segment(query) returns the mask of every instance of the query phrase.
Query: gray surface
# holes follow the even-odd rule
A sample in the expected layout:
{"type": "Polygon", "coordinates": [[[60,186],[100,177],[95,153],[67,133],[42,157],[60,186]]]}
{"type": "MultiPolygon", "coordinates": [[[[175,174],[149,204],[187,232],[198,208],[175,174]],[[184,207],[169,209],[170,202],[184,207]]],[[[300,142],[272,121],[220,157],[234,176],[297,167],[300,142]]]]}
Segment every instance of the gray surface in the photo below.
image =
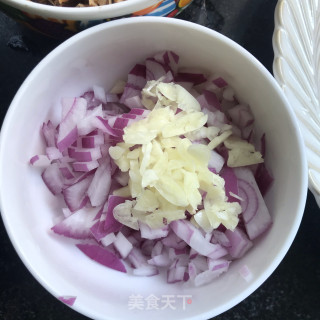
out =
{"type": "MultiPolygon", "coordinates": [[[[267,320],[271,319],[282,320],[310,319],[315,320],[320,319],[320,272],[319,263],[320,243],[319,239],[320,229],[320,213],[313,196],[309,193],[304,217],[296,238],[286,257],[268,280],[248,298],[232,309],[215,318],[219,320],[251,319],[267,320]]],[[[205,2],[196,0],[178,17],[205,25],[226,35],[243,46],[261,61],[271,73],[273,54],[271,40],[274,24],[274,9],[276,4],[275,0],[209,0],[205,2]]],[[[33,278],[17,256],[11,244],[1,221],[0,230],[0,319],[11,320],[30,320],[34,319],[45,320],[62,320],[87,319],[64,305],[53,297],[33,278]]],[[[43,37],[26,29],[0,13],[0,110],[1,122],[10,103],[15,93],[28,74],[41,59],[61,42],[43,37]]]]}

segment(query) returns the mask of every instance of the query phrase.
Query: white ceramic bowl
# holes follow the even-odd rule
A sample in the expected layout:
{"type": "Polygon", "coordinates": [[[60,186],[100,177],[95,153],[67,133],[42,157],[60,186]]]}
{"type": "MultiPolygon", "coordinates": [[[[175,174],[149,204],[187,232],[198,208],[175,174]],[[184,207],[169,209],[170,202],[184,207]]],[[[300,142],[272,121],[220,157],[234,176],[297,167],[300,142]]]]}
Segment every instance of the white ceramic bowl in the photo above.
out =
{"type": "Polygon", "coordinates": [[[29,0],[0,0],[0,9],[13,18],[34,30],[38,31],[46,35],[56,38],[66,38],[75,33],[83,30],[94,25],[115,19],[132,16],[163,16],[174,17],[190,4],[193,0],[128,0],[110,5],[80,8],[64,7],[60,7],[40,4],[29,0]]]}
{"type": "Polygon", "coordinates": [[[25,81],[16,95],[5,118],[1,133],[0,164],[0,188],[1,210],[6,229],[15,248],[24,263],[38,281],[54,296],[77,296],[73,309],[95,319],[203,319],[213,317],[227,310],[243,300],[261,285],[272,273],[286,254],[296,234],[303,214],[307,190],[307,167],[303,144],[294,114],[288,105],[279,86],[267,70],[251,55],[235,43],[220,34],[201,26],[175,19],[141,17],[107,23],[82,32],[65,42],[52,52],[39,64],[25,81]],[[116,80],[125,77],[131,67],[137,62],[142,62],[146,57],[165,49],[172,50],[179,54],[182,66],[192,66],[221,73],[236,90],[237,96],[250,104],[256,119],[256,128],[259,133],[266,132],[267,150],[266,162],[275,178],[274,185],[265,198],[274,221],[273,226],[242,259],[233,263],[228,272],[211,284],[201,287],[185,287],[178,284],[167,284],[161,276],[141,278],[128,275],[103,267],[84,256],[67,238],[53,236],[49,231],[54,222],[59,205],[42,182],[39,172],[29,166],[28,161],[31,156],[40,152],[42,147],[39,129],[42,123],[50,118],[57,119],[59,112],[57,104],[61,97],[79,95],[94,84],[102,85],[108,90],[116,80]],[[140,295],[145,299],[152,294],[157,297],[172,295],[175,300],[175,311],[168,307],[161,310],[129,310],[130,295],[140,295]],[[245,263],[253,273],[253,279],[248,283],[237,273],[245,263]],[[183,306],[183,297],[178,296],[184,296],[193,301],[183,306]]]}
{"type": "Polygon", "coordinates": [[[286,97],[297,116],[303,135],[306,146],[309,171],[309,188],[313,193],[318,204],[320,207],[320,130],[319,87],[320,72],[319,66],[320,62],[319,58],[320,50],[319,42],[320,38],[320,21],[319,0],[304,1],[294,0],[282,0],[278,2],[275,12],[275,29],[273,37],[273,46],[275,55],[273,67],[274,76],[281,86],[286,97]]]}
{"type": "Polygon", "coordinates": [[[11,6],[19,9],[37,14],[47,18],[51,18],[71,20],[75,20],[74,18],[85,20],[92,20],[110,18],[126,15],[131,13],[135,11],[141,10],[160,2],[159,0],[128,0],[110,5],[91,7],[80,8],[62,7],[53,6],[45,5],[27,0],[0,0],[4,3],[11,6]]]}

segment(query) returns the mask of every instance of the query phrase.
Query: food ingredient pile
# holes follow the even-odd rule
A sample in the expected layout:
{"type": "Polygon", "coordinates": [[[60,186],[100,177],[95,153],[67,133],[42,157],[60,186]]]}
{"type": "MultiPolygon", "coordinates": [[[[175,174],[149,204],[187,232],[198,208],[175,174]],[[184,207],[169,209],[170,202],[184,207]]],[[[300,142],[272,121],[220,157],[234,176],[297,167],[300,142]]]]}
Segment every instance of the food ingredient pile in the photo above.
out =
{"type": "Polygon", "coordinates": [[[33,2],[49,5],[65,7],[89,7],[106,5],[121,2],[126,0],[30,0],[33,2]]]}

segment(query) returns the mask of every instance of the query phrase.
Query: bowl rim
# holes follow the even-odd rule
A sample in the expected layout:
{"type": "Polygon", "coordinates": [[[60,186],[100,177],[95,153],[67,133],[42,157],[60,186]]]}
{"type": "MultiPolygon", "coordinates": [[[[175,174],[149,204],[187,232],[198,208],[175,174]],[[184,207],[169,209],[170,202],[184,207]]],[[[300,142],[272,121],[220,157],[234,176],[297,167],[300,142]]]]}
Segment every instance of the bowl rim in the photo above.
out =
{"type": "MultiPolygon", "coordinates": [[[[94,33],[105,31],[109,28],[113,28],[119,25],[141,23],[139,24],[153,23],[155,24],[164,23],[183,26],[187,28],[192,28],[201,33],[207,34],[227,43],[227,45],[238,51],[242,55],[248,59],[252,60],[258,70],[269,82],[282,101],[293,123],[298,129],[298,123],[296,117],[282,91],[280,87],[269,71],[249,52],[233,40],[211,29],[191,22],[178,19],[168,19],[164,17],[136,17],[134,18],[117,20],[101,24],[81,32],[73,36],[61,44],[52,51],[38,63],[20,87],[13,100],[4,119],[0,134],[0,159],[1,157],[3,141],[14,111],[17,107],[17,103],[28,87],[29,82],[32,81],[33,76],[40,72],[45,64],[49,62],[58,54],[62,52],[68,47],[89,36],[94,33]]],[[[262,285],[276,269],[287,253],[298,231],[304,212],[308,189],[307,168],[307,162],[305,152],[300,153],[301,160],[301,192],[299,196],[300,200],[296,209],[296,216],[291,229],[287,237],[275,259],[271,262],[261,275],[253,282],[249,283],[247,289],[226,303],[215,308],[213,313],[212,310],[193,316],[186,316],[185,319],[194,320],[200,319],[199,317],[208,319],[218,315],[229,310],[244,300],[262,285]]],[[[9,228],[8,216],[3,211],[3,204],[4,200],[1,185],[2,181],[0,179],[0,209],[2,218],[9,237],[20,258],[37,281],[49,292],[55,297],[54,288],[49,287],[46,282],[38,276],[36,270],[29,265],[26,258],[19,248],[20,246],[15,239],[13,230],[9,228]]],[[[75,305],[71,308],[80,313],[90,317],[90,313],[81,306],[75,305]]],[[[301,132],[297,130],[297,141],[301,150],[304,151],[305,149],[301,132]]]]}
{"type": "Polygon", "coordinates": [[[33,2],[29,0],[0,0],[5,4],[28,13],[35,14],[47,18],[54,18],[70,20],[86,20],[86,21],[124,16],[147,8],[162,2],[164,0],[128,0],[113,4],[93,7],[76,8],[74,7],[60,7],[47,5],[33,2]]]}

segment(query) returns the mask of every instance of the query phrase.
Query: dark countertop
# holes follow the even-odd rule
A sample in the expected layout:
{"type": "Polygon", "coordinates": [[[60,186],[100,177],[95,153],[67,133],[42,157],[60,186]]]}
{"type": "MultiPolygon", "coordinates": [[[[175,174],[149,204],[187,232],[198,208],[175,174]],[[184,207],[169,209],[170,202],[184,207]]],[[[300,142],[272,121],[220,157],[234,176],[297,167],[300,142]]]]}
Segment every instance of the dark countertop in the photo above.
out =
{"type": "MultiPolygon", "coordinates": [[[[319,238],[320,230],[320,211],[314,199],[313,195],[309,192],[305,211],[301,226],[295,240],[284,259],[276,270],[267,281],[250,296],[237,306],[215,318],[219,320],[253,319],[266,320],[272,319],[279,320],[305,320],[309,319],[314,320],[320,319],[320,306],[319,302],[320,292],[320,242],[319,238]]],[[[205,25],[231,38],[247,49],[271,72],[273,59],[272,36],[274,25],[274,11],[277,0],[196,0],[178,17],[205,25]]],[[[20,260],[8,238],[1,219],[0,220],[0,320],[59,320],[88,319],[69,308],[49,294],[32,276],[20,260]]],[[[47,38],[26,29],[0,13],[0,106],[1,124],[8,107],[16,92],[29,73],[42,58],[62,42],[47,38]]]]}

